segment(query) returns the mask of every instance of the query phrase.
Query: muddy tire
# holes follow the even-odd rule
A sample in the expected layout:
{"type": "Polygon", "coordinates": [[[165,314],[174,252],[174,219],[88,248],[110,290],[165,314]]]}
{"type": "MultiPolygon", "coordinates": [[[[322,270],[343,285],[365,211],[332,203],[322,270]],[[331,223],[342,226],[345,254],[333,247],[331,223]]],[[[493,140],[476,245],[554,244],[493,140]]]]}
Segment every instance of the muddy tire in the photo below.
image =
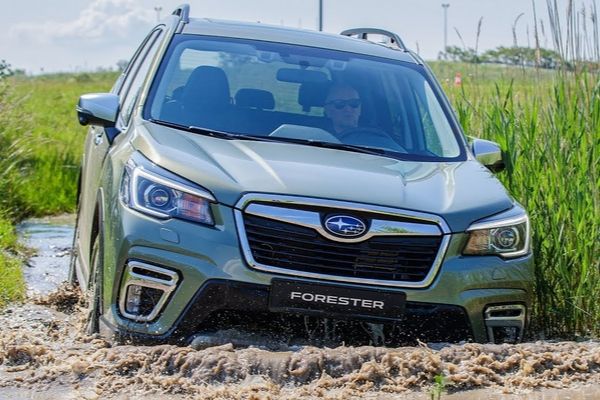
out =
{"type": "Polygon", "coordinates": [[[76,271],[78,259],[78,252],[79,224],[80,213],[81,195],[82,169],[83,168],[79,168],[77,190],[77,209],[74,230],[72,241],[71,250],[71,256],[69,265],[69,269],[67,277],[67,282],[71,285],[75,287],[80,286],[76,271]]]}
{"type": "Polygon", "coordinates": [[[97,235],[93,245],[90,265],[92,266],[92,275],[90,278],[90,286],[88,292],[88,313],[85,326],[85,330],[86,334],[91,335],[99,333],[99,319],[101,315],[102,305],[102,293],[103,271],[103,253],[101,248],[100,235],[97,235]]]}
{"type": "Polygon", "coordinates": [[[71,259],[69,265],[69,269],[67,277],[67,283],[75,287],[79,286],[79,283],[76,272],[77,255],[76,253],[74,245],[72,248],[72,252],[71,259]]]}
{"type": "Polygon", "coordinates": [[[71,253],[67,278],[67,283],[75,287],[80,286],[79,281],[77,276],[78,254],[78,236],[79,238],[78,229],[78,225],[79,211],[77,214],[74,230],[71,247],[71,253]]]}

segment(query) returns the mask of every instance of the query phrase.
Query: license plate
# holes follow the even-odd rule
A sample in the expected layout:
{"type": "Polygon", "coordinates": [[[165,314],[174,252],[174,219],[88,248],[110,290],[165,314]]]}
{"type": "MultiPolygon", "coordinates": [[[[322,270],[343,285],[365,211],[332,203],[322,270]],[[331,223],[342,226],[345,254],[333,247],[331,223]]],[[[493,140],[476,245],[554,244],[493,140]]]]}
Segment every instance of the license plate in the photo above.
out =
{"type": "Polygon", "coordinates": [[[270,311],[308,311],[312,313],[327,315],[346,316],[374,317],[394,319],[400,318],[403,314],[406,300],[406,294],[402,292],[392,292],[383,290],[350,288],[336,285],[320,284],[274,279],[272,283],[269,301],[270,311]]]}

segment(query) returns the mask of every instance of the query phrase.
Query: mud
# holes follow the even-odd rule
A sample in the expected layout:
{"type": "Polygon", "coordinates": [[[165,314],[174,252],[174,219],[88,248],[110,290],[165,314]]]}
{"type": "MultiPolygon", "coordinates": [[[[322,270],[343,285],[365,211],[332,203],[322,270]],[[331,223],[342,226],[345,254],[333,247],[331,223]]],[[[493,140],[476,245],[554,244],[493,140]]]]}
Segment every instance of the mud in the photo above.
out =
{"type": "MultiPolygon", "coordinates": [[[[600,343],[596,341],[576,342],[539,342],[514,345],[468,344],[454,345],[439,343],[409,347],[391,348],[367,346],[335,348],[304,346],[285,351],[271,351],[259,348],[235,348],[230,344],[197,350],[190,347],[162,346],[112,346],[101,338],[82,334],[84,311],[79,290],[64,285],[46,295],[0,312],[0,399],[105,399],[177,399],[192,398],[215,399],[339,399],[431,399],[436,376],[443,376],[445,381],[441,399],[600,399],[600,343]]],[[[49,257],[54,265],[57,260],[69,257],[49,257]]],[[[44,285],[55,279],[43,279],[44,285]]]]}

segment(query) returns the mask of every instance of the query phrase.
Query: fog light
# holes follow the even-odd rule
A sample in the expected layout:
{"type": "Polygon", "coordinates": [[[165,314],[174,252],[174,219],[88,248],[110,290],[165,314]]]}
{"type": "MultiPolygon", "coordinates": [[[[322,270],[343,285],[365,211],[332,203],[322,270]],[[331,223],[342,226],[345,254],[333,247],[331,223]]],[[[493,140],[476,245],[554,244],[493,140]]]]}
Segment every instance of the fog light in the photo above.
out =
{"type": "Polygon", "coordinates": [[[138,285],[130,285],[127,290],[126,305],[126,309],[128,313],[137,315],[139,312],[139,308],[141,303],[142,287],[138,285]]]}
{"type": "Polygon", "coordinates": [[[169,269],[143,263],[136,261],[129,261],[126,267],[120,293],[119,308],[122,316],[138,322],[148,322],[154,320],[158,315],[165,305],[171,294],[176,289],[179,278],[177,273],[169,269]]]}
{"type": "Polygon", "coordinates": [[[488,338],[492,343],[515,343],[522,340],[526,322],[526,306],[519,304],[507,304],[505,305],[496,305],[487,307],[484,312],[484,321],[487,328],[488,338]]]}
{"type": "Polygon", "coordinates": [[[160,300],[164,292],[164,290],[133,284],[127,288],[126,310],[129,314],[141,316],[146,316],[150,315],[160,300]]]}
{"type": "Polygon", "coordinates": [[[493,339],[494,343],[498,344],[505,343],[518,343],[520,336],[520,328],[513,326],[507,326],[503,327],[492,327],[493,335],[493,339]]]}

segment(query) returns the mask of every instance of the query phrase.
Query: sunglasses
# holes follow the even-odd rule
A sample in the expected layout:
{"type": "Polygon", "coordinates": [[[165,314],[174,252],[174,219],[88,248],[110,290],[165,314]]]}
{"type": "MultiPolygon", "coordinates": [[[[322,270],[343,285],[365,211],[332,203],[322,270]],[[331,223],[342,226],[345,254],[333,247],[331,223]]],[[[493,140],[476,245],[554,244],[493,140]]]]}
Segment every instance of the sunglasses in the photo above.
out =
{"type": "Polygon", "coordinates": [[[337,100],[332,100],[326,103],[328,105],[330,104],[334,106],[337,110],[341,110],[345,108],[346,106],[350,106],[351,108],[355,109],[361,106],[361,102],[362,103],[360,99],[347,99],[349,100],[335,99],[337,100]]]}

